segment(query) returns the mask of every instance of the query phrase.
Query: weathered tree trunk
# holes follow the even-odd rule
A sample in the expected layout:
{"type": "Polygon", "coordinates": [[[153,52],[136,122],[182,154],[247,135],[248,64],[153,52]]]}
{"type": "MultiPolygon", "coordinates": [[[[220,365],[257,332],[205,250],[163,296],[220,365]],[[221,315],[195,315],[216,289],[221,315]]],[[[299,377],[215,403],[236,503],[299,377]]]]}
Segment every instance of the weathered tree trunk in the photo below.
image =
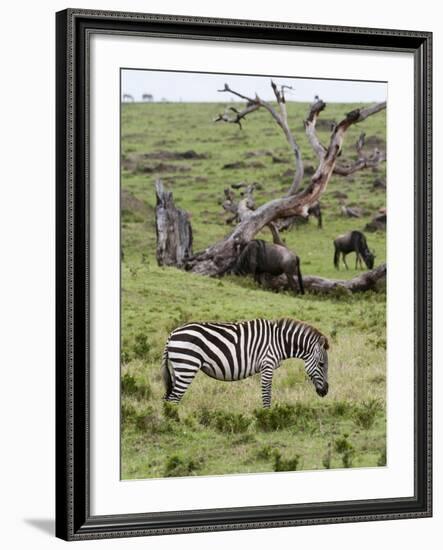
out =
{"type": "MultiPolygon", "coordinates": [[[[303,276],[303,282],[305,291],[321,293],[330,293],[334,294],[342,292],[349,293],[361,292],[374,289],[385,281],[387,269],[385,263],[371,270],[363,273],[349,280],[330,279],[314,276],[303,276]]],[[[281,291],[282,290],[291,290],[285,275],[273,277],[262,275],[261,280],[264,287],[269,289],[281,291]]],[[[294,277],[295,282],[298,287],[298,283],[294,277]]]]}
{"type": "Polygon", "coordinates": [[[165,190],[160,179],[155,184],[157,201],[155,213],[156,218],[157,249],[156,253],[158,265],[183,267],[185,263],[192,255],[192,230],[188,214],[184,210],[177,208],[174,204],[172,193],[165,190]]]}

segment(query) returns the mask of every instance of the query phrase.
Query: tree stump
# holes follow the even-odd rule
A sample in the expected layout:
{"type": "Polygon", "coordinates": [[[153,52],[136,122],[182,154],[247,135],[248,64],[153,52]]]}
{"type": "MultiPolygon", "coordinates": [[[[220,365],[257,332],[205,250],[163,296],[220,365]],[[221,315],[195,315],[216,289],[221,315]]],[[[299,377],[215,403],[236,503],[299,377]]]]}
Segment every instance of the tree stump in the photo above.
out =
{"type": "Polygon", "coordinates": [[[164,190],[162,180],[157,180],[155,185],[157,201],[155,213],[156,221],[157,248],[156,253],[157,261],[159,266],[168,266],[183,267],[184,263],[192,256],[192,228],[189,219],[188,213],[181,209],[176,207],[174,203],[172,192],[164,190]]]}

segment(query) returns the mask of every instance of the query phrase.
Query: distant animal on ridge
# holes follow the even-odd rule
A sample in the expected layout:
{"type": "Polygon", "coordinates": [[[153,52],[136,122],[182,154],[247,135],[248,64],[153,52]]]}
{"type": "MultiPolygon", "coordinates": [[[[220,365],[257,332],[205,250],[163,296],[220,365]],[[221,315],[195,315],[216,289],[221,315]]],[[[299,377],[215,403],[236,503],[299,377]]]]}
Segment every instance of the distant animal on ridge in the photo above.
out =
{"type": "Polygon", "coordinates": [[[328,392],[328,339],[315,328],[305,323],[291,319],[267,320],[263,318],[237,323],[201,322],[192,322],[172,330],[164,349],[161,372],[166,392],[163,398],[167,401],[178,403],[181,399],[196,375],[200,370],[210,377],[222,381],[238,381],[259,373],[261,377],[263,408],[270,408],[271,398],[273,372],[280,367],[282,361],[289,358],[299,358],[304,361],[306,373],[312,382],[318,395],[324,397],[328,392]]]}
{"type": "Polygon", "coordinates": [[[356,270],[359,264],[361,268],[363,267],[362,258],[368,269],[373,269],[375,254],[369,250],[365,236],[361,231],[354,230],[342,235],[341,235],[334,240],[334,245],[335,249],[333,262],[335,267],[339,270],[340,253],[342,256],[343,262],[347,270],[348,266],[346,262],[346,255],[352,252],[356,252],[356,261],[355,268],[356,270]]]}
{"type": "Polygon", "coordinates": [[[297,255],[284,246],[277,244],[269,243],[260,239],[256,239],[249,242],[242,251],[237,261],[233,271],[235,275],[249,274],[253,274],[255,282],[260,283],[260,274],[266,273],[272,275],[277,276],[284,273],[286,275],[289,287],[295,292],[299,292],[304,295],[304,288],[302,276],[300,268],[300,260],[297,255]],[[298,282],[298,289],[295,280],[295,276],[297,276],[298,282]]]}
{"type": "Polygon", "coordinates": [[[126,102],[134,102],[134,97],[130,94],[123,94],[123,101],[126,102]]]}

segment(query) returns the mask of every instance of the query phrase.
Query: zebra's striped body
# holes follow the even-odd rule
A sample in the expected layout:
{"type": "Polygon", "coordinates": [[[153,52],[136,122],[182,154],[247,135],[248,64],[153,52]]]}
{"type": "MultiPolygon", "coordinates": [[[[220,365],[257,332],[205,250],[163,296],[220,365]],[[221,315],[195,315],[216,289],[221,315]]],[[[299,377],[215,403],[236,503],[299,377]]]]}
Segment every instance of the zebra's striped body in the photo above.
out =
{"type": "Polygon", "coordinates": [[[231,381],[241,380],[257,373],[261,373],[263,406],[269,408],[271,401],[272,372],[280,366],[282,360],[290,358],[300,358],[304,360],[306,372],[314,384],[318,395],[325,396],[328,390],[327,373],[328,368],[327,339],[313,327],[302,322],[289,319],[273,320],[258,319],[239,323],[189,323],[174,330],[170,335],[164,351],[162,368],[166,389],[165,400],[175,402],[179,401],[199,370],[216,380],[231,381]]]}

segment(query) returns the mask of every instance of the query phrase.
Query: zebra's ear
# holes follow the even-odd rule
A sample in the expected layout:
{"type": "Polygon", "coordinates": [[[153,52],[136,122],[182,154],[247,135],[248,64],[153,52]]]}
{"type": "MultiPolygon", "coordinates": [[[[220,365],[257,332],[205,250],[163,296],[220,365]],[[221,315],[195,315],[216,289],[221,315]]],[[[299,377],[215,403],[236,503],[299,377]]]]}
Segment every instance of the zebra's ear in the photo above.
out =
{"type": "Polygon", "coordinates": [[[320,337],[319,344],[326,350],[330,349],[329,348],[329,344],[328,339],[324,336],[323,335],[320,337]]]}

